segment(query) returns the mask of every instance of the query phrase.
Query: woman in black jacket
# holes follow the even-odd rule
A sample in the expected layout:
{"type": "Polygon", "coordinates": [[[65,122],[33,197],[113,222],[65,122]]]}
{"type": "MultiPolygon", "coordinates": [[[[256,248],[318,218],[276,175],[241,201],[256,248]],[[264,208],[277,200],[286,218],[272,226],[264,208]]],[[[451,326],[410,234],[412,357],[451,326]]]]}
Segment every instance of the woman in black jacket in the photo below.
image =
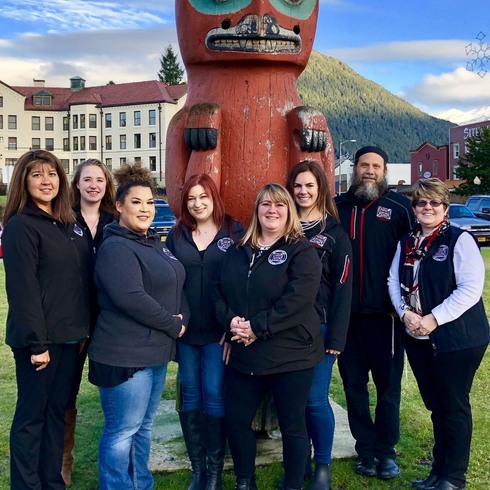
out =
{"type": "Polygon", "coordinates": [[[267,184],[257,195],[249,228],[237,247],[230,247],[221,264],[217,278],[218,298],[216,306],[218,320],[230,335],[232,344],[225,386],[225,423],[237,481],[236,490],[256,489],[255,476],[255,438],[251,425],[258,406],[268,389],[272,393],[282,435],[286,490],[301,488],[309,445],[305,421],[306,402],[315,367],[324,357],[319,318],[314,307],[315,297],[319,287],[321,271],[320,261],[314,247],[304,238],[293,201],[286,189],[278,184],[267,184]]]}
{"type": "Polygon", "coordinates": [[[223,330],[217,321],[214,313],[213,278],[217,266],[223,259],[228,248],[243,236],[243,227],[224,212],[224,207],[215,184],[207,174],[198,174],[190,177],[183,186],[179,221],[167,236],[166,245],[183,265],[186,271],[184,290],[190,306],[191,316],[187,330],[177,343],[178,375],[182,392],[182,401],[179,416],[192,469],[192,480],[188,489],[200,489],[213,490],[222,488],[222,473],[225,450],[223,391],[224,370],[223,351],[223,330]]]}
{"type": "Polygon", "coordinates": [[[75,222],[75,217],[70,205],[68,181],[60,161],[51,152],[36,150],[22,155],[14,167],[4,218],[6,225],[2,238],[6,279],[6,288],[9,305],[6,342],[12,349],[15,358],[17,385],[17,403],[10,435],[11,489],[38,488],[65,489],[61,474],[65,407],[76,371],[80,342],[87,338],[89,326],[88,306],[82,282],[82,269],[75,242],[79,240],[85,242],[84,232],[75,222]]]}
{"type": "Polygon", "coordinates": [[[184,333],[189,314],[182,290],[185,277],[184,268],[161,243],[157,233],[149,229],[155,214],[152,178],[149,170],[136,164],[123,166],[114,173],[119,185],[116,196],[116,207],[120,218],[105,227],[104,234],[105,238],[97,255],[95,275],[100,311],[89,348],[89,380],[98,387],[105,420],[99,447],[99,490],[130,489],[148,490],[153,488],[153,478],[148,468],[151,440],[151,428],[154,415],[159,405],[166,377],[167,364],[175,356],[175,340],[184,333]]]}
{"type": "MultiPolygon", "coordinates": [[[[308,398],[306,417],[309,438],[313,442],[315,466],[315,472],[307,487],[311,490],[330,490],[332,453],[335,424],[334,414],[329,401],[329,390],[333,365],[345,346],[349,322],[352,292],[352,277],[350,273],[350,264],[352,252],[349,237],[339,222],[337,208],[331,196],[326,174],[319,164],[313,161],[304,161],[297,164],[291,171],[287,185],[288,189],[295,201],[302,227],[306,237],[315,247],[321,261],[322,278],[314,306],[321,320],[323,343],[325,354],[321,363],[316,366],[312,385],[308,398]]],[[[305,476],[309,476],[310,469],[308,464],[305,476]]]]}
{"type": "MultiPolygon", "coordinates": [[[[92,333],[98,313],[96,290],[93,280],[96,253],[102,242],[104,227],[114,219],[115,211],[115,189],[110,172],[104,164],[96,159],[88,159],[77,166],[71,184],[71,201],[78,223],[84,231],[85,242],[78,240],[79,254],[84,264],[82,268],[83,279],[89,299],[90,309],[90,334],[92,333]]],[[[72,385],[65,413],[65,425],[62,476],[67,486],[72,484],[73,449],[75,441],[75,430],[77,414],[76,401],[80,387],[88,346],[89,338],[83,345],[80,351],[77,374],[72,385]]]]}

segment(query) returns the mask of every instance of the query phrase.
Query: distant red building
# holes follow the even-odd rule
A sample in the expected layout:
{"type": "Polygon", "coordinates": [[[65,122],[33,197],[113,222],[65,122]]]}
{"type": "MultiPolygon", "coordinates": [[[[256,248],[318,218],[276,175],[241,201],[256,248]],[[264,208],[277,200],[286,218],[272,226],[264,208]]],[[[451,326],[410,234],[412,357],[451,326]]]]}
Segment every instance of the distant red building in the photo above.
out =
{"type": "Polygon", "coordinates": [[[469,138],[477,135],[479,130],[482,126],[486,127],[490,127],[490,121],[485,121],[453,127],[449,131],[449,145],[450,149],[449,154],[449,164],[450,178],[455,179],[456,177],[454,173],[458,166],[459,158],[465,156],[467,148],[466,147],[466,140],[469,138]]]}
{"type": "Polygon", "coordinates": [[[411,181],[413,185],[418,179],[425,178],[436,177],[443,181],[452,178],[449,172],[448,159],[449,145],[436,146],[431,143],[426,141],[415,150],[410,152],[411,166],[411,181]]]}

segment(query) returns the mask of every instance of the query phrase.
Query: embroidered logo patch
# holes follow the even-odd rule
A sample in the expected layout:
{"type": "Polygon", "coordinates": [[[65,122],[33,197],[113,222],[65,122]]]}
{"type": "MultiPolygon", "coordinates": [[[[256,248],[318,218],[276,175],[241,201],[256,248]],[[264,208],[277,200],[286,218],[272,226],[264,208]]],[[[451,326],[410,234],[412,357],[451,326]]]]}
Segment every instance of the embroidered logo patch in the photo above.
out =
{"type": "Polygon", "coordinates": [[[323,235],[316,235],[311,238],[310,241],[314,246],[318,248],[322,248],[326,241],[327,241],[327,237],[323,235]]]}
{"type": "Polygon", "coordinates": [[[84,235],[83,231],[75,222],[73,230],[77,235],[82,236],[84,235]]]}
{"type": "Polygon", "coordinates": [[[217,241],[217,246],[222,252],[226,252],[229,247],[234,244],[234,242],[230,237],[226,237],[221,239],[217,241]]]}
{"type": "Polygon", "coordinates": [[[164,247],[162,249],[165,254],[170,258],[174,260],[178,260],[177,259],[168,248],[164,247]]]}
{"type": "Polygon", "coordinates": [[[270,254],[268,258],[268,262],[272,265],[279,265],[284,263],[287,259],[287,254],[288,253],[283,250],[275,250],[270,254]]]}
{"type": "Polygon", "coordinates": [[[441,245],[432,257],[435,261],[437,261],[441,262],[446,260],[449,254],[449,249],[447,245],[441,245]]]}
{"type": "Polygon", "coordinates": [[[391,220],[392,213],[392,209],[379,206],[377,210],[377,214],[376,217],[381,220],[383,221],[387,221],[391,220]]]}

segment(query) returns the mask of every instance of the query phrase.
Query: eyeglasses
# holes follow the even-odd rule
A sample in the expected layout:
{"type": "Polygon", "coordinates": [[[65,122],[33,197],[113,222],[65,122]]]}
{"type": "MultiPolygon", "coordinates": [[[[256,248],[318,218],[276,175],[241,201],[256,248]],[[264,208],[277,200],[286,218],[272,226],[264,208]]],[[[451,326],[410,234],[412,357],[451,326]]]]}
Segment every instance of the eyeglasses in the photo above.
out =
{"type": "Polygon", "coordinates": [[[427,206],[429,203],[432,208],[436,208],[442,205],[443,203],[440,201],[433,200],[427,201],[429,200],[419,199],[415,204],[416,207],[423,208],[427,206]]]}

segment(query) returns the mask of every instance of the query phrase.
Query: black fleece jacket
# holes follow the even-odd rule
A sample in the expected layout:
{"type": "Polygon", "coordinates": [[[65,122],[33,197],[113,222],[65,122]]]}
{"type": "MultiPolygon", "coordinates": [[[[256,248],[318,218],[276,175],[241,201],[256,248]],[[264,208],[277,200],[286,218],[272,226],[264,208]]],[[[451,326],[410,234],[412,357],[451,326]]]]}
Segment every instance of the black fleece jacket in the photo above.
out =
{"type": "Polygon", "coordinates": [[[6,278],[6,288],[9,305],[7,321],[6,343],[15,348],[28,347],[34,355],[47,351],[50,344],[59,344],[81,340],[87,337],[89,325],[89,311],[86,292],[82,280],[83,262],[80,261],[75,244],[75,240],[86,241],[82,231],[78,225],[65,225],[40,209],[30,201],[24,211],[11,217],[6,224],[2,237],[6,278]]]}
{"type": "Polygon", "coordinates": [[[95,282],[97,287],[100,311],[88,353],[91,360],[111,366],[126,367],[147,367],[161,365],[173,359],[175,354],[175,340],[179,335],[182,324],[187,325],[189,318],[189,310],[182,291],[185,275],[183,266],[160,241],[158,235],[152,230],[148,230],[148,236],[134,233],[115,221],[104,228],[104,240],[97,254],[95,270],[95,282]],[[183,321],[174,315],[183,314],[183,321]]]}
{"type": "Polygon", "coordinates": [[[166,245],[183,265],[186,271],[186,279],[184,285],[184,292],[188,301],[191,313],[191,317],[188,328],[179,341],[195,345],[205,345],[219,342],[223,335],[223,327],[216,321],[214,301],[213,279],[217,265],[223,259],[228,248],[234,245],[243,235],[243,226],[235,221],[231,223],[225,222],[216,235],[214,239],[204,251],[200,252],[197,248],[192,238],[192,233],[185,227],[179,228],[173,227],[166,240],[166,245]]]}

